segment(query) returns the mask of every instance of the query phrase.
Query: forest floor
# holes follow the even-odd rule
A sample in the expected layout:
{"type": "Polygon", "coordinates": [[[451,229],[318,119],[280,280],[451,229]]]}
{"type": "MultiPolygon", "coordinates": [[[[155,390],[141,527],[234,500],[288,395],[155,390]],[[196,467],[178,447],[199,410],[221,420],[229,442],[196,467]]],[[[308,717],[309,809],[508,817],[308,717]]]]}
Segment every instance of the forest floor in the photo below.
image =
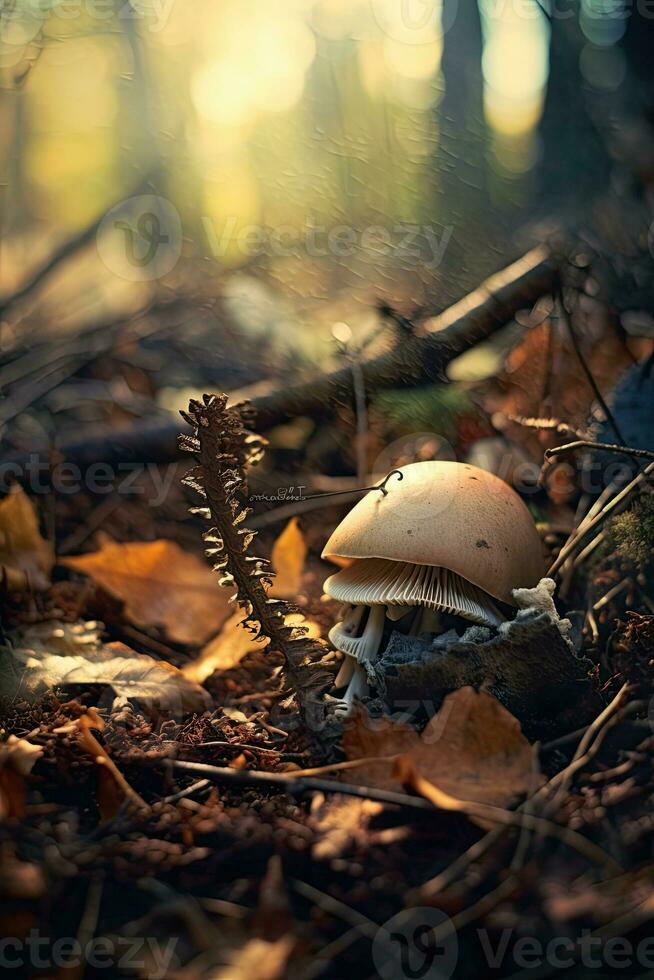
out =
{"type": "MultiPolygon", "coordinates": [[[[140,467],[120,489],[59,486],[30,496],[16,489],[0,502],[4,645],[0,657],[3,698],[0,773],[0,958],[9,975],[93,980],[100,977],[165,977],[171,980],[313,978],[583,977],[654,976],[653,657],[651,510],[636,511],[635,526],[605,524],[603,544],[574,576],[558,576],[557,612],[572,619],[577,654],[587,668],[578,710],[542,719],[541,732],[519,722],[485,687],[468,686],[394,707],[389,718],[374,702],[340,729],[311,727],[288,694],[280,652],[266,650],[242,630],[203,554],[201,519],[188,513],[193,496],[181,483],[187,462],[140,467]]],[[[258,548],[276,567],[273,595],[292,600],[311,637],[325,638],[338,608],[323,597],[322,582],[335,568],[318,557],[326,538],[350,505],[336,497],[291,516],[284,496],[285,518],[274,521],[255,504],[258,548]]],[[[307,452],[301,420],[272,436],[269,462],[254,490],[275,494],[334,456],[323,429],[307,452]]],[[[556,490],[537,497],[543,538],[552,561],[573,529],[574,510],[556,490]]],[[[483,411],[455,408],[455,446],[469,446],[488,434],[483,411]]],[[[384,431],[380,410],[369,421],[379,447],[403,430],[384,431]]],[[[342,446],[353,420],[348,413],[334,424],[333,443],[342,446]]],[[[324,667],[334,674],[340,657],[325,647],[324,667]]],[[[345,479],[337,469],[328,486],[340,487],[345,479]]],[[[520,368],[520,350],[514,355],[512,385],[520,368]]],[[[553,651],[546,645],[538,652],[545,666],[553,651]]],[[[485,393],[490,412],[498,395],[485,393]]]]}

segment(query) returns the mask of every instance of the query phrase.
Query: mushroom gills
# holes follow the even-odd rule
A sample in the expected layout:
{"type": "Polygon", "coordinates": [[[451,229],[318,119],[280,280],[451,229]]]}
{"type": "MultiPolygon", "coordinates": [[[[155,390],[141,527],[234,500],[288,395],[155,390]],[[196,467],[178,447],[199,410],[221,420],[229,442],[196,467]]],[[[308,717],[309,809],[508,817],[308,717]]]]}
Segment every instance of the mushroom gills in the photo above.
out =
{"type": "Polygon", "coordinates": [[[483,590],[447,569],[442,567],[418,565],[406,562],[397,562],[385,559],[371,558],[357,560],[350,566],[329,577],[324,586],[325,590],[331,597],[352,606],[381,604],[391,606],[423,606],[429,609],[461,616],[469,621],[482,625],[499,626],[505,619],[492,598],[483,590]]]}
{"type": "Polygon", "coordinates": [[[412,611],[414,617],[409,629],[409,635],[441,632],[441,613],[449,613],[482,625],[498,626],[505,618],[491,598],[482,590],[445,568],[415,565],[380,559],[361,559],[332,576],[325,582],[325,592],[344,603],[342,618],[329,632],[329,640],[345,657],[335,681],[336,689],[348,685],[341,699],[337,699],[336,712],[345,716],[351,712],[355,700],[368,694],[367,666],[376,661],[380,653],[386,620],[397,622],[412,611]]]}

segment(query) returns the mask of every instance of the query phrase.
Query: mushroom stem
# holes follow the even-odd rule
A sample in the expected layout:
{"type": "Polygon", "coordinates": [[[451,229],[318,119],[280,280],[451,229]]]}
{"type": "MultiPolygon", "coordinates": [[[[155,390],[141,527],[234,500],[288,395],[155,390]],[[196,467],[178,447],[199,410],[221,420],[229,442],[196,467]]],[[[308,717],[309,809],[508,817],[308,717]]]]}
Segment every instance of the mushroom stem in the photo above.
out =
{"type": "Polygon", "coordinates": [[[345,653],[343,661],[334,682],[334,687],[337,689],[346,685],[351,681],[354,672],[355,658],[345,653]]]}
{"type": "Polygon", "coordinates": [[[337,677],[337,686],[348,681],[348,686],[336,711],[341,717],[351,714],[355,699],[360,699],[368,693],[368,680],[364,664],[371,664],[378,658],[383,632],[386,609],[382,604],[370,607],[368,618],[362,636],[357,638],[350,636],[347,629],[348,621],[356,615],[355,609],[351,612],[343,623],[338,623],[330,632],[329,637],[332,643],[347,655],[337,677]]]}
{"type": "Polygon", "coordinates": [[[360,700],[368,694],[369,688],[367,675],[364,666],[351,658],[347,658],[352,661],[353,667],[353,675],[340,703],[336,709],[336,714],[342,717],[346,717],[350,715],[353,709],[356,700],[360,700]]]}

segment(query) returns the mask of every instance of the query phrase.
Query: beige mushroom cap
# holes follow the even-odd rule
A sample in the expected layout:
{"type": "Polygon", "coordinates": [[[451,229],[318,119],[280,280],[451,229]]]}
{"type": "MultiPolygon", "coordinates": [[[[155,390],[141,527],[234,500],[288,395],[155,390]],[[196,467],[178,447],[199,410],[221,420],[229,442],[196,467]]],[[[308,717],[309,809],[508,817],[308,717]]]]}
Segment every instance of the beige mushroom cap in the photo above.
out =
{"type": "Polygon", "coordinates": [[[535,586],[545,572],[540,539],[528,510],[516,492],[497,476],[468,464],[442,461],[426,461],[407,465],[399,469],[403,477],[391,476],[386,485],[387,496],[375,489],[360,500],[333,532],[322,553],[323,557],[378,558],[447,568],[501,601],[513,604],[512,589],[535,586]]]}

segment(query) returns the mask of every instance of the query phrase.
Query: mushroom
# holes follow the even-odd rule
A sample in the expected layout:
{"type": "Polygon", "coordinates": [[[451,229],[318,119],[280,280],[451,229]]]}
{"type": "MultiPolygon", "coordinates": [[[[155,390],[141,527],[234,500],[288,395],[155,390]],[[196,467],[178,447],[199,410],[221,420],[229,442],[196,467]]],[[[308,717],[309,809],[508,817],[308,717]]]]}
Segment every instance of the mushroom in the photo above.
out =
{"type": "Polygon", "coordinates": [[[352,559],[351,563],[325,580],[325,593],[343,603],[341,618],[328,634],[331,643],[346,656],[335,682],[337,688],[348,685],[335,710],[348,715],[355,701],[368,693],[368,669],[380,655],[384,636],[399,620],[411,635],[442,632],[444,615],[457,616],[469,622],[497,628],[507,618],[508,607],[515,606],[512,589],[535,587],[544,573],[540,539],[528,510],[516,492],[497,476],[471,465],[456,462],[430,461],[407,464],[384,482],[382,491],[372,490],[356,504],[331,535],[322,553],[324,558],[352,559]]]}

